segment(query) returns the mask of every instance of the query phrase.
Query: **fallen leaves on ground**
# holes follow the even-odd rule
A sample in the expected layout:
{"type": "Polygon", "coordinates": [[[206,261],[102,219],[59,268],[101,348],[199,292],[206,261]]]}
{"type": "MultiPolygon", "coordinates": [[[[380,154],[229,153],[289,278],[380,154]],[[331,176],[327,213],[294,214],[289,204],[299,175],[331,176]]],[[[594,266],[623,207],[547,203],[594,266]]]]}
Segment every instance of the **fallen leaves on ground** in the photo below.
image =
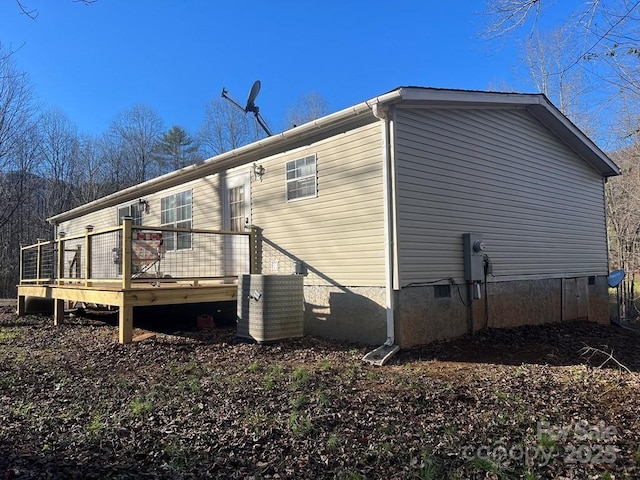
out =
{"type": "Polygon", "coordinates": [[[370,347],[309,337],[267,345],[237,343],[234,329],[162,333],[142,342],[122,346],[115,341],[116,328],[112,323],[84,318],[69,319],[56,328],[48,316],[16,317],[11,307],[0,307],[0,478],[180,478],[459,479],[557,478],[561,479],[640,478],[640,335],[617,327],[580,323],[558,324],[478,332],[475,336],[401,352],[382,369],[360,361],[370,347]],[[592,349],[611,354],[624,368],[592,349]]]}

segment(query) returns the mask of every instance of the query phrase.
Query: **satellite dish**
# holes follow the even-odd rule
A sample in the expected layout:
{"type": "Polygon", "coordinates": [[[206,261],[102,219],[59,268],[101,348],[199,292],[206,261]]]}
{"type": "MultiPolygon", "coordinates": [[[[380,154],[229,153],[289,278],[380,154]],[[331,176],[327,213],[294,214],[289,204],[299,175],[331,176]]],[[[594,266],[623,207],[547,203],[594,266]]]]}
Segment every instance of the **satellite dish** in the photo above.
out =
{"type": "Polygon", "coordinates": [[[258,107],[255,106],[255,100],[260,91],[261,86],[261,82],[257,79],[252,86],[247,101],[247,103],[245,108],[245,112],[255,112],[258,107]]]}
{"type": "Polygon", "coordinates": [[[221,96],[229,101],[246,113],[251,112],[253,113],[256,121],[268,136],[272,136],[272,133],[259,113],[259,107],[255,105],[256,98],[260,91],[261,85],[261,81],[256,80],[253,84],[247,99],[246,105],[244,108],[229,96],[227,90],[223,87],[221,96]]]}
{"type": "Polygon", "coordinates": [[[623,269],[619,269],[610,273],[608,277],[608,283],[609,287],[614,288],[618,286],[621,283],[625,276],[625,272],[623,269]]]}

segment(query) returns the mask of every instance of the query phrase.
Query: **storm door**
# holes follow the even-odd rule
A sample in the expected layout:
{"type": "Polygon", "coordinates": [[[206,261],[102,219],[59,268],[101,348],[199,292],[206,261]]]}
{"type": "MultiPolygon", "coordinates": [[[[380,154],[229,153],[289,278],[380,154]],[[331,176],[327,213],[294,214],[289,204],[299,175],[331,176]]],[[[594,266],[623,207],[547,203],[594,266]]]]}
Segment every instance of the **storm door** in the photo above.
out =
{"type": "MultiPolygon", "coordinates": [[[[223,220],[225,230],[241,232],[248,232],[251,222],[250,174],[246,173],[228,177],[226,181],[223,220]]],[[[249,273],[249,237],[244,236],[225,236],[224,247],[224,262],[225,276],[238,275],[244,273],[249,273]]]]}

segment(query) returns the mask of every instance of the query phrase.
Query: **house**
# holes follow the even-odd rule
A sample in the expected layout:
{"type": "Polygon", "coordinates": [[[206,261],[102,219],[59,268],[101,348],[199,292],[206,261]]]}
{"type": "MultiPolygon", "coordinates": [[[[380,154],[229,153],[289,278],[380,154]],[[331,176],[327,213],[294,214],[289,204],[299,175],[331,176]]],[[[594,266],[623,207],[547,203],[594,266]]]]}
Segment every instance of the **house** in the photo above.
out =
{"type": "MultiPolygon", "coordinates": [[[[402,87],[333,114],[116,193],[50,218],[58,234],[81,235],[89,224],[96,230],[116,225],[125,216],[132,216],[134,225],[257,232],[257,254],[254,271],[266,274],[304,274],[305,333],[375,344],[385,343],[408,347],[481,329],[582,319],[608,323],[607,273],[608,269],[604,182],[621,171],[599,148],[554,107],[544,95],[402,87]]],[[[209,261],[187,233],[176,231],[165,236],[163,259],[198,257],[203,266],[209,261]]]]}

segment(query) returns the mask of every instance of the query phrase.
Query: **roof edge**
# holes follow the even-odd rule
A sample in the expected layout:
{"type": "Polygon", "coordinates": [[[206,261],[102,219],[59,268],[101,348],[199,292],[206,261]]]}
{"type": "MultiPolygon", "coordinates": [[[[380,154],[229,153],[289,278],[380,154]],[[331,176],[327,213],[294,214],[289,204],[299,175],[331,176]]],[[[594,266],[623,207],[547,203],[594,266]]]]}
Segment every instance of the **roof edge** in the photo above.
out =
{"type": "Polygon", "coordinates": [[[581,157],[595,168],[605,177],[610,177],[622,174],[620,167],[565,115],[544,95],[539,94],[540,102],[528,108],[529,112],[546,126],[561,139],[564,143],[581,157]]]}
{"type": "Polygon", "coordinates": [[[621,169],[583,132],[567,117],[542,93],[513,93],[455,90],[440,89],[419,87],[402,87],[402,104],[431,105],[456,105],[464,104],[472,106],[494,105],[500,107],[508,106],[525,109],[544,125],[566,145],[605,177],[621,175],[621,169]]]}
{"type": "Polygon", "coordinates": [[[605,177],[620,175],[620,169],[600,148],[551,103],[544,94],[510,93],[444,89],[424,87],[402,86],[378,96],[318,119],[210,158],[199,164],[192,165],[143,182],[48,218],[48,223],[55,224],[86,214],[187,182],[227,169],[235,167],[286,151],[326,131],[355,122],[357,117],[370,113],[370,122],[378,121],[372,112],[375,107],[385,107],[395,104],[437,105],[506,106],[526,109],[583,159],[594,167],[605,177]]]}
{"type": "MultiPolygon", "coordinates": [[[[192,165],[160,176],[118,191],[67,211],[51,216],[46,220],[51,224],[58,224],[69,219],[128,201],[132,199],[202,177],[224,169],[232,168],[253,161],[249,156],[253,153],[267,151],[269,155],[277,154],[279,150],[284,152],[293,141],[300,141],[317,134],[325,128],[329,128],[358,116],[372,111],[375,105],[384,105],[398,101],[402,99],[403,87],[331,114],[282,132],[210,158],[199,164],[192,165]]],[[[372,120],[378,120],[372,115],[372,120]]]]}

